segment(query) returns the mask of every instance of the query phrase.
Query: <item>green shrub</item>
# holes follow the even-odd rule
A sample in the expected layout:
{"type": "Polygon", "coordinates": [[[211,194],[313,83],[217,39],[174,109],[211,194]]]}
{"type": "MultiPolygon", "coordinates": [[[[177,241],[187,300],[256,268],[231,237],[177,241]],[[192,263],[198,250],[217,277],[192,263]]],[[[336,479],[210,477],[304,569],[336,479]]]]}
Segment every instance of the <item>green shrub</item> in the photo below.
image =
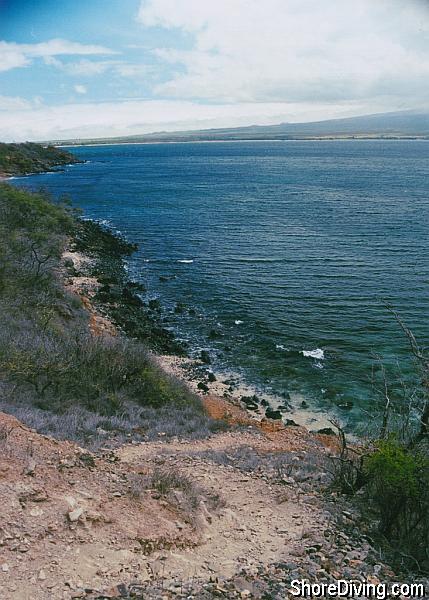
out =
{"type": "Polygon", "coordinates": [[[393,438],[379,442],[377,450],[366,458],[364,466],[368,479],[367,493],[370,500],[377,509],[380,521],[380,531],[389,541],[394,542],[406,553],[410,554],[420,561],[428,561],[427,550],[429,546],[429,502],[428,498],[429,480],[429,458],[417,450],[411,450],[398,442],[393,438]]]}

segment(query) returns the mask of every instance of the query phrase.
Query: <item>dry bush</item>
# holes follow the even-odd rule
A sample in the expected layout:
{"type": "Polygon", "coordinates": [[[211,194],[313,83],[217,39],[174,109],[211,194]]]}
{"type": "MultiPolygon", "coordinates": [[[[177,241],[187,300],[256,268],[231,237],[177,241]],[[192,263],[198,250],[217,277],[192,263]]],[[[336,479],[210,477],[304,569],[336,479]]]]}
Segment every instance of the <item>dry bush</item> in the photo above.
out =
{"type": "Polygon", "coordinates": [[[188,521],[194,524],[196,515],[200,508],[202,503],[211,511],[215,511],[225,506],[225,502],[219,494],[207,491],[193,481],[191,477],[178,470],[170,468],[156,468],[148,475],[133,475],[130,480],[130,493],[135,498],[140,498],[146,490],[158,495],[166,500],[173,506],[181,511],[186,517],[188,521]]]}

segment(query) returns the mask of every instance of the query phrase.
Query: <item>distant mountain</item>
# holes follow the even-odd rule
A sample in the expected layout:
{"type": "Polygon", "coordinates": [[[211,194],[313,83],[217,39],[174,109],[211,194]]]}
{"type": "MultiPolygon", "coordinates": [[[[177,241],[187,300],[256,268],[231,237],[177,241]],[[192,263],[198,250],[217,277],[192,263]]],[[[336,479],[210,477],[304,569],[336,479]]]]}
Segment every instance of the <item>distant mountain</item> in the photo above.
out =
{"type": "Polygon", "coordinates": [[[193,141],[264,140],[343,138],[429,138],[429,112],[403,111],[402,112],[388,113],[304,123],[283,123],[276,125],[261,126],[255,125],[245,127],[199,130],[195,131],[163,132],[112,138],[82,139],[66,140],[51,142],[56,144],[123,143],[135,143],[193,141]]]}

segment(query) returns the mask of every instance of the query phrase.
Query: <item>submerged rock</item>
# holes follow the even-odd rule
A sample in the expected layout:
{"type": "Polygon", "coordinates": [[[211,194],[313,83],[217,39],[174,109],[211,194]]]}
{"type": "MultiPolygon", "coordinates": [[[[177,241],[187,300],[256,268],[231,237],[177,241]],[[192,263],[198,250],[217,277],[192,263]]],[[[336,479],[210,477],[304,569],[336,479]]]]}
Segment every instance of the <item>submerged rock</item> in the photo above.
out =
{"type": "Polygon", "coordinates": [[[219,339],[219,338],[223,337],[223,333],[215,329],[211,329],[209,333],[208,338],[211,340],[219,339]]]}
{"type": "Polygon", "coordinates": [[[353,407],[353,402],[351,401],[347,401],[338,405],[339,408],[343,410],[351,410],[353,407]]]}
{"type": "Polygon", "coordinates": [[[207,364],[211,364],[211,358],[209,352],[205,350],[202,350],[200,354],[200,359],[203,363],[207,364]]]}
{"type": "Polygon", "coordinates": [[[185,305],[181,302],[177,302],[175,307],[174,309],[174,313],[177,314],[183,314],[185,311],[185,305]]]}
{"type": "Polygon", "coordinates": [[[159,311],[161,308],[159,299],[152,299],[148,301],[148,306],[150,310],[155,310],[159,311]]]}

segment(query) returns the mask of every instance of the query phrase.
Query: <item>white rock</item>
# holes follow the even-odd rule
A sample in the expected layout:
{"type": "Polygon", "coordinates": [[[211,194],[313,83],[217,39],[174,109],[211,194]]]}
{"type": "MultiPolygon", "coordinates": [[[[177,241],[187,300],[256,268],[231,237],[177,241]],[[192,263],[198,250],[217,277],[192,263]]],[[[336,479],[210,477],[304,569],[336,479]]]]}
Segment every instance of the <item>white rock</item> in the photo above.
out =
{"type": "Polygon", "coordinates": [[[83,508],[77,507],[77,508],[71,511],[69,511],[67,515],[70,522],[76,522],[80,518],[84,511],[83,512],[83,508]]]}

